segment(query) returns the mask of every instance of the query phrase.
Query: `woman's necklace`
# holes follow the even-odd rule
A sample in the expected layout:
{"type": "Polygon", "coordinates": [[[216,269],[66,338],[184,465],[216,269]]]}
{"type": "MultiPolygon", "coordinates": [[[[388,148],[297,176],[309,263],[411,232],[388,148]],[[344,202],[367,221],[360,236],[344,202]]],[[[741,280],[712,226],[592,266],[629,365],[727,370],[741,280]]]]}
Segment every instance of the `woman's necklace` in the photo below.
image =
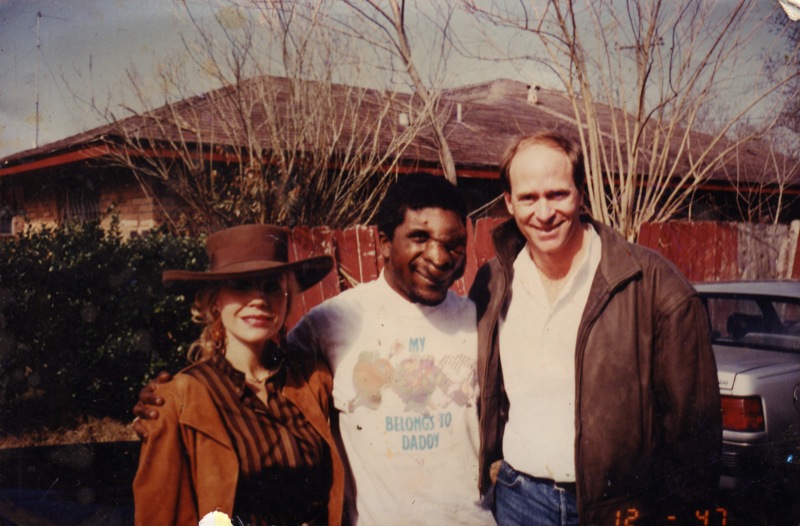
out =
{"type": "Polygon", "coordinates": [[[268,369],[266,375],[263,379],[259,379],[252,376],[245,375],[246,381],[250,383],[261,385],[265,384],[277,371],[277,368],[273,369],[268,369]]]}
{"type": "Polygon", "coordinates": [[[265,365],[266,375],[263,379],[259,379],[252,375],[245,374],[246,381],[252,384],[259,385],[265,384],[271,377],[275,375],[280,368],[283,362],[283,355],[274,343],[270,342],[269,346],[265,354],[262,358],[262,364],[265,365]]]}

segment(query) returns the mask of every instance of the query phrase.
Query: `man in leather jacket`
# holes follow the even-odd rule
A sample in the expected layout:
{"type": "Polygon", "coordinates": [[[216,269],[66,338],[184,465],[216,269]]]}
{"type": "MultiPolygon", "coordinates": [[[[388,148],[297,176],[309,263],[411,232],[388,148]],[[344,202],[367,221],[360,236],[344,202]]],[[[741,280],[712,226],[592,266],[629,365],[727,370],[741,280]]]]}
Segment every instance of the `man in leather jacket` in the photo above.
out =
{"type": "Polygon", "coordinates": [[[576,143],[553,133],[524,138],[509,150],[500,166],[505,202],[512,217],[492,232],[497,256],[481,268],[470,293],[478,314],[481,450],[481,492],[495,491],[495,517],[499,524],[645,524],[682,517],[712,503],[721,438],[721,419],[715,361],[710,345],[705,307],[693,288],[673,265],[652,251],[627,242],[617,232],[580,214],[585,182],[582,154],[576,143]]]}

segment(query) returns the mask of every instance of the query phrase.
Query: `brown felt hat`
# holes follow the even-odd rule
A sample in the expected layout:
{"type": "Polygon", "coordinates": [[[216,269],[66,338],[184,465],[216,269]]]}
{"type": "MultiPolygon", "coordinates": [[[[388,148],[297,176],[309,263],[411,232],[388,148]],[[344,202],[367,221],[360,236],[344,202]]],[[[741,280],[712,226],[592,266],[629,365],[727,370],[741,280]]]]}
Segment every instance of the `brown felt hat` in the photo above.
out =
{"type": "Polygon", "coordinates": [[[288,230],[273,225],[249,224],[224,229],[207,237],[206,246],[209,262],[209,271],[166,270],[162,273],[162,282],[167,283],[178,281],[191,282],[205,282],[232,279],[264,277],[285,272],[293,272],[301,291],[305,290],[323,279],[333,267],[333,259],[329,256],[320,256],[289,262],[288,257],[288,230]]]}

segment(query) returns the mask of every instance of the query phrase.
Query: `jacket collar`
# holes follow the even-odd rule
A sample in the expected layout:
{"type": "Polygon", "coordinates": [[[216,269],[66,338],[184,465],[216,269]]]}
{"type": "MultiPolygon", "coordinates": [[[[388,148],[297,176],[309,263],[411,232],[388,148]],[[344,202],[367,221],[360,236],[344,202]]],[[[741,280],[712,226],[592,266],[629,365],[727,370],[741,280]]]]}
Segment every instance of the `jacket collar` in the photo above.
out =
{"type": "MultiPolygon", "coordinates": [[[[612,290],[636,276],[642,272],[642,268],[638,261],[631,252],[631,245],[620,234],[610,227],[596,221],[588,216],[581,216],[581,222],[590,224],[600,236],[601,242],[601,260],[598,269],[598,273],[612,290]]],[[[492,238],[495,249],[496,256],[504,272],[508,273],[512,267],[514,260],[527,243],[526,239],[517,226],[513,218],[511,218],[492,229],[492,238]]]]}
{"type": "Polygon", "coordinates": [[[521,251],[526,246],[526,239],[517,226],[513,218],[510,219],[500,224],[492,230],[492,239],[495,250],[495,254],[503,269],[510,269],[514,260],[521,251]]]}
{"type": "Polygon", "coordinates": [[[642,274],[643,269],[638,259],[632,252],[633,245],[626,240],[614,229],[587,217],[587,221],[598,233],[601,240],[601,259],[598,271],[608,285],[610,290],[616,289],[623,284],[642,274]]]}

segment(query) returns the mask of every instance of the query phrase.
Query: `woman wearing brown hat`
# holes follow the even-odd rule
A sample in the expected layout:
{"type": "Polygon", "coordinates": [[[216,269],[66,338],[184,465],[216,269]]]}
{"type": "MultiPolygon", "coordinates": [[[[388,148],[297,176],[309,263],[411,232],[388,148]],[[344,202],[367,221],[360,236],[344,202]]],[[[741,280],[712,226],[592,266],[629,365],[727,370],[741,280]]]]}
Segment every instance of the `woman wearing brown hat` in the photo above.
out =
{"type": "Polygon", "coordinates": [[[143,443],[134,488],[136,524],[194,524],[211,511],[221,511],[245,524],[341,524],[345,473],[327,421],[332,383],[330,372],[325,365],[308,361],[285,348],[285,319],[294,295],[320,281],[332,269],[333,261],[328,255],[289,263],[287,231],[268,225],[242,225],[211,234],[206,241],[211,269],[206,272],[172,270],[163,273],[164,283],[180,281],[198,286],[192,312],[193,320],[203,325],[202,335],[188,350],[193,364],[157,389],[166,402],[160,419],[145,422],[149,438],[143,443]]]}

